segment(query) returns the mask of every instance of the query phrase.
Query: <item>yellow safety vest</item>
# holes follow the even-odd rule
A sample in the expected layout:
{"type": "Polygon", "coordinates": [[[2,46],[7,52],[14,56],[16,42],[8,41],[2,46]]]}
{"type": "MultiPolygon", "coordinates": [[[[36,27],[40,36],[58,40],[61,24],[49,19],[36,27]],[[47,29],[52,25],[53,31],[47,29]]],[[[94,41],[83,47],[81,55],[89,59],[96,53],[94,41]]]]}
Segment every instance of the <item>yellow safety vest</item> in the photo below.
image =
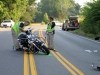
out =
{"type": "Polygon", "coordinates": [[[23,32],[19,29],[19,25],[23,22],[19,22],[17,23],[12,27],[13,29],[17,35],[21,32],[23,32]]]}
{"type": "Polygon", "coordinates": [[[46,30],[48,32],[53,32],[55,28],[54,26],[53,29],[49,23],[46,30]]]}

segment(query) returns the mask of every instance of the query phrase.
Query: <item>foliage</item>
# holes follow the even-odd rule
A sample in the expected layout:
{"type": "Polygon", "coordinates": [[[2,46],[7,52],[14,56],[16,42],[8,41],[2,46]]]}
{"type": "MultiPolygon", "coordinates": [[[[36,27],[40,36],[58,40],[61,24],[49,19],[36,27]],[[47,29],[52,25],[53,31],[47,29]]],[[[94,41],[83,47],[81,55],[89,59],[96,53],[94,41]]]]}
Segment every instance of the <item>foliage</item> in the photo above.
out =
{"type": "Polygon", "coordinates": [[[48,22],[48,14],[46,12],[44,15],[44,19],[43,19],[46,25],[48,22]]]}
{"type": "MultiPolygon", "coordinates": [[[[0,18],[1,16],[0,22],[5,19],[11,19],[15,21],[16,22],[20,20],[20,18],[24,13],[27,14],[27,17],[29,13],[26,13],[26,9],[27,7],[32,5],[35,0],[0,0],[0,18]]],[[[32,15],[32,17],[33,17],[33,16],[32,15]]]]}
{"type": "Polygon", "coordinates": [[[73,16],[81,14],[79,13],[80,7],[80,5],[78,3],[73,6],[69,8],[68,7],[67,14],[69,16],[73,16]]]}
{"type": "Polygon", "coordinates": [[[79,13],[80,6],[77,4],[75,4],[74,0],[41,0],[40,4],[39,2],[37,6],[39,7],[37,9],[39,13],[36,15],[38,15],[35,20],[38,21],[36,20],[41,21],[42,21],[45,13],[49,14],[48,15],[48,16],[52,16],[56,19],[62,21],[68,17],[70,15],[75,14],[73,15],[78,15],[79,13]]]}
{"type": "Polygon", "coordinates": [[[42,20],[41,25],[45,25],[45,21],[44,23],[42,20]]]}
{"type": "MultiPolygon", "coordinates": [[[[20,17],[23,21],[27,20],[31,22],[39,22],[43,21],[44,17],[44,15],[46,12],[48,16],[52,16],[56,18],[55,19],[62,21],[67,17],[69,16],[67,15],[71,15],[75,13],[76,14],[77,14],[79,13],[75,11],[71,11],[75,8],[76,11],[77,6],[75,6],[75,4],[74,0],[41,0],[41,2],[36,5],[35,0],[0,0],[0,22],[5,19],[11,19],[15,21],[16,22],[20,20],[20,17]],[[68,11],[69,9],[70,11],[68,11]]],[[[78,10],[79,12],[79,9],[78,10]]]]}
{"type": "Polygon", "coordinates": [[[34,22],[35,14],[37,10],[32,6],[30,7],[29,5],[26,9],[26,12],[22,14],[24,15],[21,16],[21,21],[27,21],[34,22]]]}
{"type": "Polygon", "coordinates": [[[83,24],[85,25],[82,25],[82,28],[85,33],[91,33],[97,35],[100,33],[100,0],[96,0],[98,1],[94,1],[93,3],[87,3],[87,4],[82,10],[82,14],[84,17],[83,24]]]}

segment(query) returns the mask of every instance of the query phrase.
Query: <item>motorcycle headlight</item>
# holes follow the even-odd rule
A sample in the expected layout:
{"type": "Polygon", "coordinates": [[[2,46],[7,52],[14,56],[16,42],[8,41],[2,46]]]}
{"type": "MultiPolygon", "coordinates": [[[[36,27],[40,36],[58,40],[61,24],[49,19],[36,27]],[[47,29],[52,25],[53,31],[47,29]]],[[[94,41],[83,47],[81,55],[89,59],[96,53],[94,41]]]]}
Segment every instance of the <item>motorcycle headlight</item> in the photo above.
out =
{"type": "Polygon", "coordinates": [[[31,38],[31,35],[28,35],[28,38],[31,38]]]}

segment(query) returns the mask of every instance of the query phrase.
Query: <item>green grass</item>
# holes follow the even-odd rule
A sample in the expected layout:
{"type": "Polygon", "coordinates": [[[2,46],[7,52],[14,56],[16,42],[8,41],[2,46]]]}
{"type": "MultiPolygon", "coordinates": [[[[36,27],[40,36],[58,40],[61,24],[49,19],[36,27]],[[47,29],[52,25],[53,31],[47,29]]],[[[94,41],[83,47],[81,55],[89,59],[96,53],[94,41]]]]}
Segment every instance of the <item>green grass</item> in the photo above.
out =
{"type": "Polygon", "coordinates": [[[71,30],[68,32],[72,32],[72,33],[80,35],[86,37],[94,39],[95,37],[95,35],[93,34],[89,34],[84,32],[80,29],[75,29],[77,30],[71,30]]]}

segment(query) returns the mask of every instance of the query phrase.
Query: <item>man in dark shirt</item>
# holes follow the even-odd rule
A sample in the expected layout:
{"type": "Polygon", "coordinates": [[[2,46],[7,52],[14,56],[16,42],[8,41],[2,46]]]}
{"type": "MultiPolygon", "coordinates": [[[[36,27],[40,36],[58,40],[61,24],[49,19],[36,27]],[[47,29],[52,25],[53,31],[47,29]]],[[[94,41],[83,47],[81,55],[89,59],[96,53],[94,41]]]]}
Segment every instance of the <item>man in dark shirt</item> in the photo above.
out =
{"type": "Polygon", "coordinates": [[[47,36],[48,48],[48,49],[53,50],[54,50],[54,39],[55,27],[55,22],[53,22],[54,18],[53,17],[49,17],[49,22],[46,30],[47,36]]]}

